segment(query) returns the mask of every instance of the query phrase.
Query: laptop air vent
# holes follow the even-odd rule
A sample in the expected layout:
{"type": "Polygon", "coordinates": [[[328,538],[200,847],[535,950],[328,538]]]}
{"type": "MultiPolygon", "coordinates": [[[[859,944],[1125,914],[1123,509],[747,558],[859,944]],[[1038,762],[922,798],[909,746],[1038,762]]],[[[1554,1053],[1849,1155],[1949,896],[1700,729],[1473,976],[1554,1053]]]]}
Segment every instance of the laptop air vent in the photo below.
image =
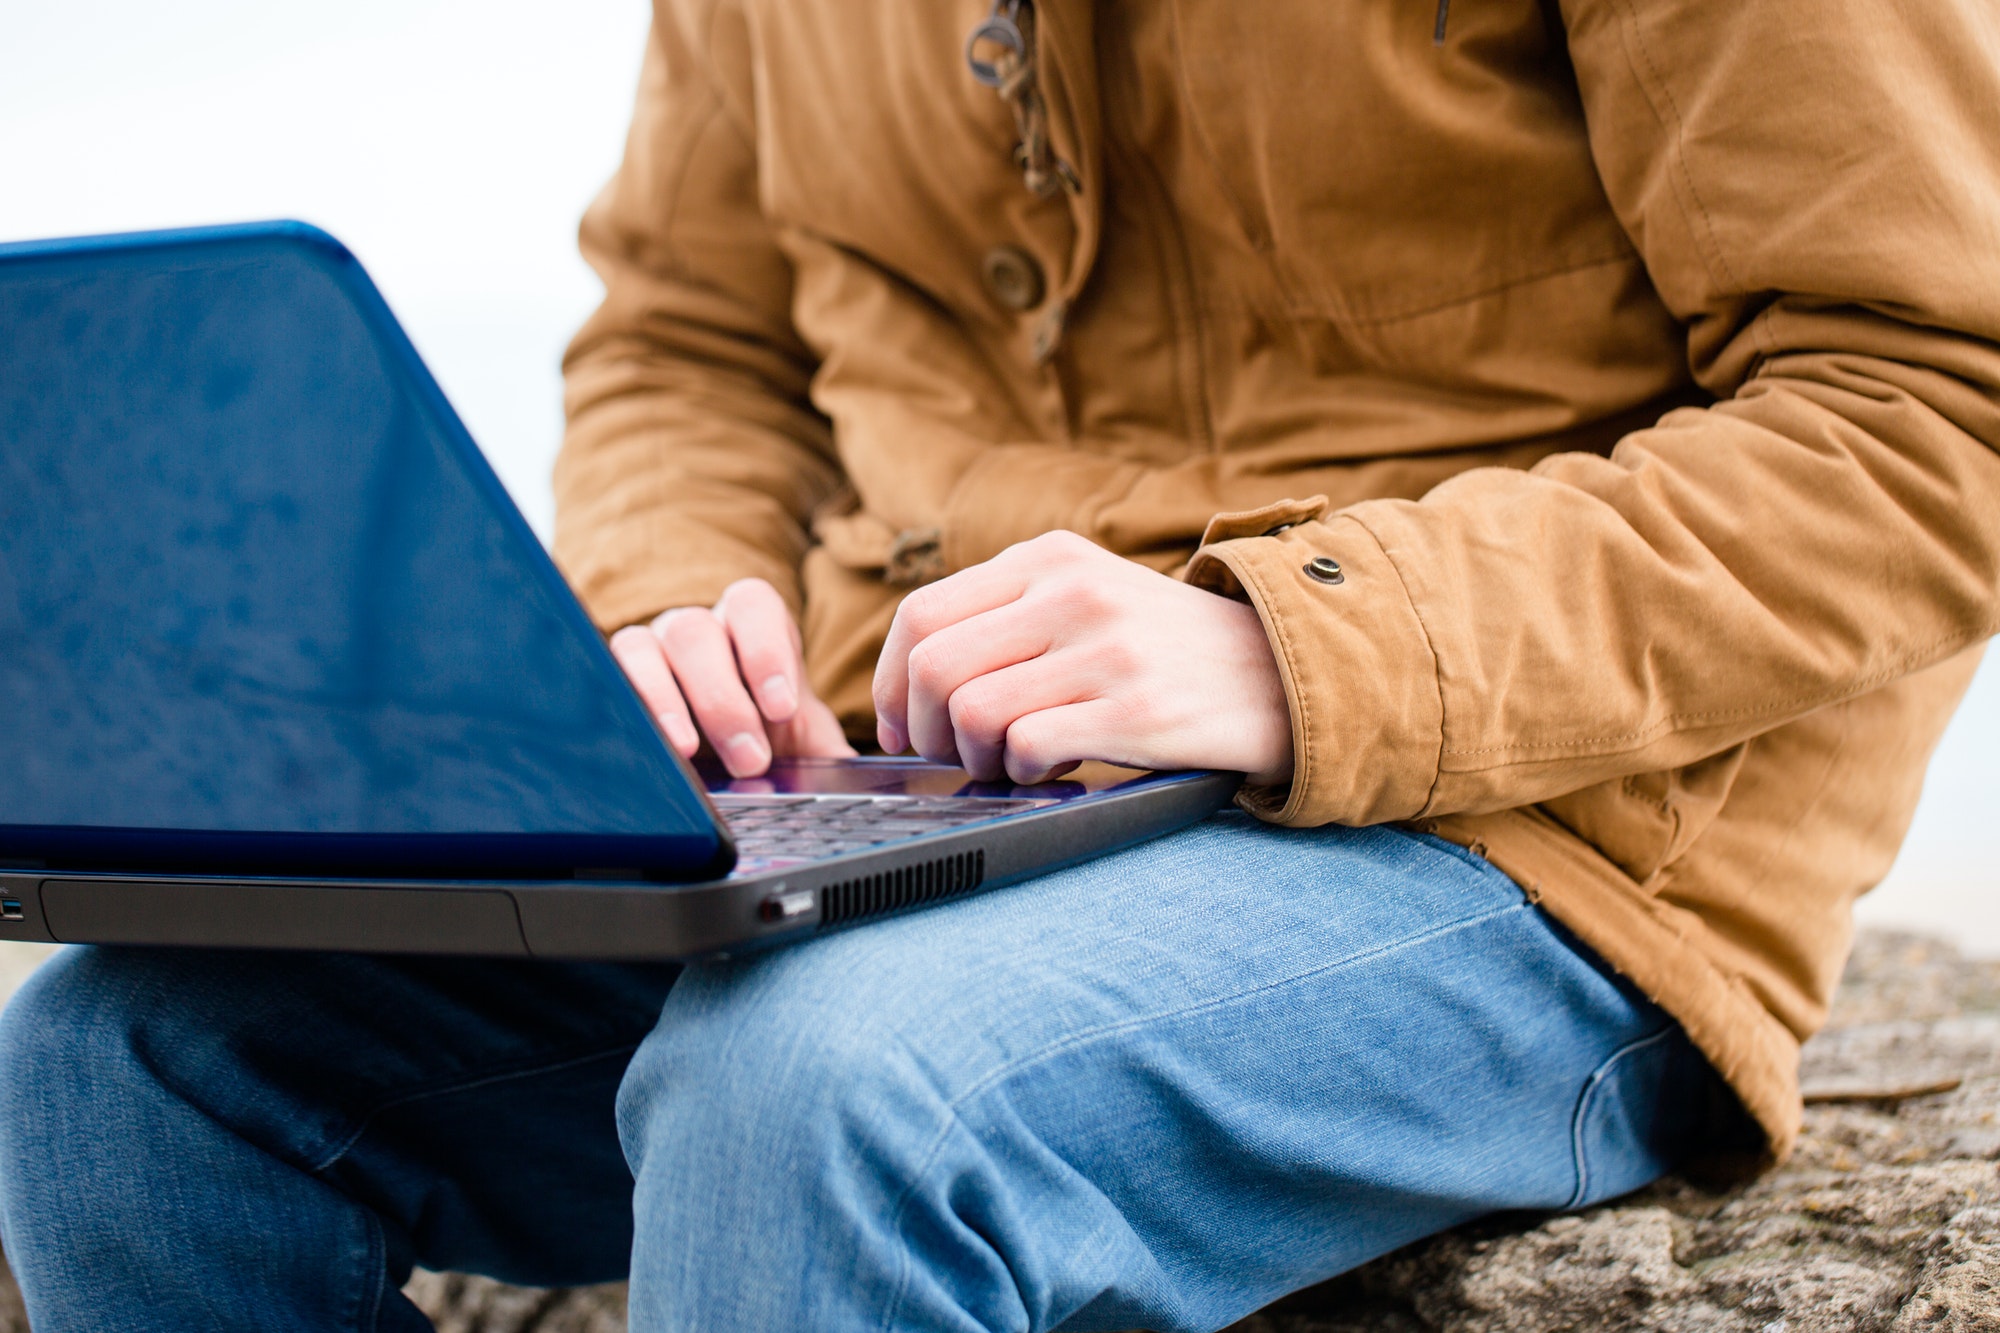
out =
{"type": "Polygon", "coordinates": [[[821,890],[821,923],[826,926],[869,917],[915,905],[932,902],[977,888],[984,879],[984,851],[974,850],[828,885],[821,890]]]}

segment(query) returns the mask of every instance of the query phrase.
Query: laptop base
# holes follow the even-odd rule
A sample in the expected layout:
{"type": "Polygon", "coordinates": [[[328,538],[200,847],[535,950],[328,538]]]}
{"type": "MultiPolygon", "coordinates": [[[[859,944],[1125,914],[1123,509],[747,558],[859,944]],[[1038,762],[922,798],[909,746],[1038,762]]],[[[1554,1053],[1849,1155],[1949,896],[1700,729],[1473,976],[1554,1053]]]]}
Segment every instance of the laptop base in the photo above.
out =
{"type": "Polygon", "coordinates": [[[592,959],[698,959],[764,948],[818,932],[1013,883],[1174,831],[1227,805],[1241,780],[1235,773],[1156,774],[1114,790],[965,828],[823,860],[693,885],[590,879],[505,881],[114,874],[0,868],[0,940],[592,959]]]}

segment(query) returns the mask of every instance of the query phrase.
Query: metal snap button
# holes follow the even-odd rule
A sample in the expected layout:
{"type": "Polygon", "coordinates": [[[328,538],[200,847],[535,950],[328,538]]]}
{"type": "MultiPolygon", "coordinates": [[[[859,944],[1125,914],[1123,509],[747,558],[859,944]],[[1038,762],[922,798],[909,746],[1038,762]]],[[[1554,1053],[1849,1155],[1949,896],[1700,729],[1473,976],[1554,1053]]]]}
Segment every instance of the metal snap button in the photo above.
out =
{"type": "Polygon", "coordinates": [[[1337,585],[1344,582],[1344,576],[1340,564],[1332,558],[1321,556],[1314,558],[1303,566],[1304,573],[1316,581],[1330,585],[1337,585]]]}
{"type": "Polygon", "coordinates": [[[1282,522],[1265,530],[1261,535],[1265,537],[1275,537],[1297,526],[1297,522],[1282,522]]]}
{"type": "Polygon", "coordinates": [[[982,262],[982,273],[988,292],[997,303],[1010,310],[1023,311],[1032,309],[1040,304],[1045,294],[1046,286],[1042,269],[1032,255],[1017,246],[1005,245],[988,250],[982,262]]]}

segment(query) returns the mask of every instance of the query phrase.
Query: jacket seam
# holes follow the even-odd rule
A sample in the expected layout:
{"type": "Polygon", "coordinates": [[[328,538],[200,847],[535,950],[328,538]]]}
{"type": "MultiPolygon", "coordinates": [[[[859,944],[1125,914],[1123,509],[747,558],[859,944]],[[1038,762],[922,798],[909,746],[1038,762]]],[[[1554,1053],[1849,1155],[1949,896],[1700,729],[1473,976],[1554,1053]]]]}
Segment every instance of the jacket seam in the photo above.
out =
{"type": "Polygon", "coordinates": [[[723,3],[710,3],[705,28],[702,34],[702,75],[711,97],[732,128],[741,136],[754,152],[755,138],[753,125],[738,120],[728,106],[725,90],[715,72],[715,30],[721,18],[723,3]]]}
{"type": "Polygon", "coordinates": [[[717,118],[725,113],[719,92],[711,86],[708,90],[708,104],[685,136],[670,173],[671,183],[667,191],[668,207],[659,224],[674,274],[683,278],[695,278],[677,241],[673,240],[676,220],[681,216],[684,188],[701,141],[717,118]]]}
{"type": "MultiPolygon", "coordinates": [[[[1627,63],[1643,86],[1648,83],[1657,88],[1659,97],[1665,104],[1668,114],[1662,116],[1657,102],[1652,108],[1671,138],[1671,152],[1676,170],[1700,220],[1699,232],[1707,239],[1707,250],[1712,253],[1712,264],[1721,271],[1710,274],[1728,294],[1743,294],[1746,290],[1731,269],[1715,232],[1712,218],[1696,184],[1687,159],[1684,120],[1674,97],[1654,58],[1631,0],[1620,0],[1632,42],[1646,68],[1642,75],[1628,50],[1627,63]]],[[[1711,254],[1703,254],[1704,267],[1711,266],[1711,254]]],[[[1685,218],[1688,207],[1683,203],[1681,208],[1685,218]]]]}
{"type": "MultiPolygon", "coordinates": [[[[1428,304],[1381,313],[1356,314],[1351,303],[1339,299],[1325,303],[1339,308],[1335,313],[1318,308],[1318,303],[1306,307],[1304,312],[1344,327],[1377,327],[1415,320],[1487,299],[1521,288],[1589,269],[1631,263],[1644,267],[1643,260],[1626,240],[1613,252],[1562,261],[1548,267],[1506,278],[1487,286],[1433,300],[1428,304]]],[[[1248,303],[1233,308],[1224,302],[1205,307],[1212,313],[1232,313],[1236,309],[1252,312],[1248,303]]],[[[1286,301],[1287,315],[1301,314],[1301,302],[1286,301]]]]}
{"type": "Polygon", "coordinates": [[[1442,751],[1445,757],[1464,758],[1512,754],[1521,756],[1516,760],[1451,771],[1470,772],[1505,766],[1509,762],[1535,762],[1535,757],[1544,752],[1564,752],[1600,746],[1643,744],[1676,731],[1690,723],[1716,723],[1774,716],[1821,707],[1852,698],[1910,673],[1921,663],[1941,658],[1940,649],[1961,648],[1993,636],[1995,630],[1989,626],[1971,635],[1952,635],[1917,648],[1872,674],[1832,692],[1804,695],[1773,703],[1732,709],[1672,714],[1649,728],[1586,739],[1442,751]]]}
{"type": "Polygon", "coordinates": [[[1387,543],[1365,520],[1350,513],[1349,517],[1373,540],[1394,574],[1424,641],[1432,666],[1432,683],[1438,702],[1438,732],[1436,753],[1431,762],[1433,774],[1424,803],[1416,813],[1419,818],[1432,813],[1438,804],[1445,775],[1444,757],[1450,752],[1446,744],[1447,727],[1445,691],[1441,656],[1435,638],[1409,585],[1409,581],[1387,543]]]}
{"type": "Polygon", "coordinates": [[[1276,248],[1269,226],[1258,226],[1247,203],[1239,193],[1223,168],[1221,155],[1213,140],[1207,120],[1197,113],[1202,104],[1195,95],[1189,75],[1181,29],[1182,11],[1178,6],[1173,9],[1168,39],[1173,55],[1176,89],[1181,98],[1187,119],[1213,180],[1230,206],[1238,226],[1252,250],[1266,260],[1275,278],[1284,283],[1285,279],[1276,260],[1276,248]]]}
{"type": "Polygon", "coordinates": [[[1259,573],[1225,562],[1243,585],[1268,632],[1276,637],[1283,659],[1283,673],[1289,701],[1298,711],[1294,736],[1303,741],[1304,755],[1295,754],[1292,792],[1277,818],[1283,819],[1295,815],[1304,804],[1316,769],[1313,712],[1307,691],[1299,686],[1299,669],[1292,639],[1283,617],[1279,614],[1259,573]]]}
{"type": "MultiPolygon", "coordinates": [[[[1754,864],[1742,867],[1743,873],[1732,877],[1736,887],[1731,902],[1745,902],[1772,865],[1777,862],[1807,820],[1821,805],[1852,739],[1853,721],[1851,712],[1838,716],[1838,735],[1814,784],[1811,796],[1797,807],[1793,819],[1774,835],[1761,838],[1760,855],[1754,864]]],[[[1662,889],[1673,882],[1700,840],[1698,838],[1673,861],[1665,863],[1657,873],[1663,880],[1662,889]]]]}
{"type": "Polygon", "coordinates": [[[1121,158],[1150,197],[1143,224],[1157,252],[1157,273],[1169,315],[1171,343],[1168,359],[1184,422],[1194,444],[1206,455],[1219,452],[1208,385],[1209,358],[1204,342],[1205,312],[1186,236],[1159,170],[1136,138],[1126,139],[1124,118],[1130,115],[1122,84],[1100,84],[1099,95],[1103,124],[1102,150],[1106,159],[1121,158]],[[1119,134],[1110,130],[1116,122],[1119,134]]]}
{"type": "Polygon", "coordinates": [[[1622,780],[1621,788],[1628,798],[1643,804],[1664,816],[1673,815],[1675,811],[1670,795],[1664,793],[1657,797],[1641,790],[1637,784],[1643,774],[1629,774],[1622,780]]]}

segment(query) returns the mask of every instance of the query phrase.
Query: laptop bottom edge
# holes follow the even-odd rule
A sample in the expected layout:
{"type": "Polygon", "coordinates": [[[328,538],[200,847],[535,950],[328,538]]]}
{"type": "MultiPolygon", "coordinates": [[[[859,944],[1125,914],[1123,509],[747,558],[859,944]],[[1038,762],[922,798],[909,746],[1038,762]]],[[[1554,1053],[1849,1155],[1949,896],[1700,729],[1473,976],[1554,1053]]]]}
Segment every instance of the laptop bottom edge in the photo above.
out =
{"type": "Polygon", "coordinates": [[[771,947],[815,933],[1011,884],[1174,831],[1210,815],[1230,800],[1241,777],[1217,772],[1045,812],[1032,812],[824,860],[698,885],[580,880],[516,882],[117,874],[0,870],[0,940],[81,943],[592,959],[694,960],[771,947]]]}

